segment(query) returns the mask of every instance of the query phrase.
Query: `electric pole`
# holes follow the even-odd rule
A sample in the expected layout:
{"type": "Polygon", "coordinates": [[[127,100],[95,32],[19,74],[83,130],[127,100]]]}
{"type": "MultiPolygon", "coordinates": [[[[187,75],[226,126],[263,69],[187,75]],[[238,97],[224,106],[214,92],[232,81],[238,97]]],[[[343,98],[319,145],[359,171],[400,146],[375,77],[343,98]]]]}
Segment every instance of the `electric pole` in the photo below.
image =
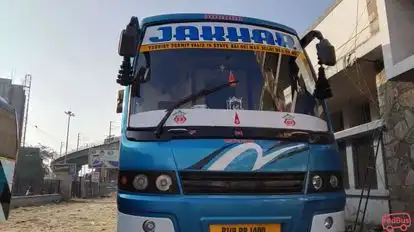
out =
{"type": "Polygon", "coordinates": [[[80,137],[80,133],[78,133],[77,140],[77,146],[76,151],[78,151],[79,147],[80,137]]]}
{"type": "Polygon", "coordinates": [[[108,138],[112,137],[111,136],[112,128],[112,122],[114,121],[110,121],[109,124],[109,133],[108,138]]]}
{"type": "Polygon", "coordinates": [[[24,120],[24,125],[22,130],[19,131],[23,131],[23,137],[21,143],[22,141],[22,147],[25,147],[26,138],[27,128],[28,118],[29,102],[30,98],[31,86],[32,77],[30,74],[26,74],[25,76],[24,85],[26,97],[25,105],[24,120]]]}
{"type": "Polygon", "coordinates": [[[76,115],[71,111],[65,111],[65,114],[69,115],[68,116],[67,134],[66,137],[65,152],[64,163],[66,164],[67,157],[68,143],[69,136],[70,122],[71,117],[73,117],[76,115]]]}
{"type": "Polygon", "coordinates": [[[109,124],[109,133],[108,138],[111,138],[112,136],[112,130],[114,126],[113,124],[117,122],[115,121],[110,121],[109,124]]]}
{"type": "Polygon", "coordinates": [[[62,155],[62,151],[64,143],[65,142],[61,142],[60,148],[60,152],[59,157],[63,156],[62,155]]]}

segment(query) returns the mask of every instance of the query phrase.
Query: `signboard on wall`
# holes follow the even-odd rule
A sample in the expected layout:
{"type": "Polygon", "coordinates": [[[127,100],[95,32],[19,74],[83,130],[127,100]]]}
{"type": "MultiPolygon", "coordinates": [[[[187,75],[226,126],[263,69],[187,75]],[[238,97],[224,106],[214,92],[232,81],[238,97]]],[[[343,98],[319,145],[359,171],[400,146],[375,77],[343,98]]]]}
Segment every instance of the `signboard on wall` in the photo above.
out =
{"type": "Polygon", "coordinates": [[[95,171],[96,172],[92,172],[91,175],[91,181],[95,183],[99,183],[99,181],[100,173],[95,171]]]}
{"type": "Polygon", "coordinates": [[[104,144],[108,144],[116,142],[119,142],[120,138],[121,137],[109,137],[104,140],[104,144]]]}
{"type": "Polygon", "coordinates": [[[90,149],[89,154],[89,165],[93,168],[118,168],[119,160],[119,150],[107,149],[90,149]]]}
{"type": "Polygon", "coordinates": [[[75,175],[77,174],[76,169],[76,163],[68,163],[64,164],[56,164],[52,166],[51,165],[52,171],[56,174],[63,173],[71,175],[75,175]]]}

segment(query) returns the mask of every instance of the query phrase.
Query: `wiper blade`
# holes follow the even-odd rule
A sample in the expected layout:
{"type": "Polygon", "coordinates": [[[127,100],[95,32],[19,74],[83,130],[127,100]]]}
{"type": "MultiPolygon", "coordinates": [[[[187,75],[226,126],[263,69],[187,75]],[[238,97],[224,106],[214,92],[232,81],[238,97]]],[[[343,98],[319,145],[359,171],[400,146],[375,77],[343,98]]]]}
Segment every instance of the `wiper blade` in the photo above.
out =
{"type": "Polygon", "coordinates": [[[167,110],[165,115],[158,124],[154,131],[156,138],[159,138],[163,131],[163,128],[166,122],[174,110],[187,103],[191,101],[196,100],[200,97],[209,95],[210,94],[218,91],[227,87],[234,87],[238,82],[238,80],[233,80],[226,83],[217,86],[212,88],[205,88],[201,90],[195,94],[192,94],[180,100],[167,110]]]}

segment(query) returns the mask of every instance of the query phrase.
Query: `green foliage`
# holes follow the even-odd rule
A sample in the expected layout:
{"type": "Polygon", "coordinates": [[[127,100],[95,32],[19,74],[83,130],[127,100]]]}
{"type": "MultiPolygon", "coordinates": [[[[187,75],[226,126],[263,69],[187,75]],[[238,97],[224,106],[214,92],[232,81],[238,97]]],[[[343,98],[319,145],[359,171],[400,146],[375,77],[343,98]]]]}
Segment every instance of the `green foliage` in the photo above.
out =
{"type": "Polygon", "coordinates": [[[50,170],[48,166],[44,161],[50,160],[57,156],[57,153],[51,148],[41,144],[36,147],[22,147],[19,152],[18,161],[16,165],[16,177],[19,179],[38,181],[43,179],[45,175],[50,174],[50,170]]]}

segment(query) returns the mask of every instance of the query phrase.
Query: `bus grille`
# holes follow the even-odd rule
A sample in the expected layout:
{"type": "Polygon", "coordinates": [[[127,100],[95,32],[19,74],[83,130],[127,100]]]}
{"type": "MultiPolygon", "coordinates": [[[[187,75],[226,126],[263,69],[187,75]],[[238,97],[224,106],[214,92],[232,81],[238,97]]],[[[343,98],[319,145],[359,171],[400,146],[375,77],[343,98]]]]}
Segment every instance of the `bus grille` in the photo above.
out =
{"type": "Polygon", "coordinates": [[[265,173],[261,172],[224,172],[208,171],[204,172],[196,171],[185,171],[179,173],[182,185],[183,193],[187,195],[214,194],[250,195],[270,195],[293,194],[298,194],[303,193],[305,177],[305,172],[289,172],[281,173],[269,172],[265,173]]]}

